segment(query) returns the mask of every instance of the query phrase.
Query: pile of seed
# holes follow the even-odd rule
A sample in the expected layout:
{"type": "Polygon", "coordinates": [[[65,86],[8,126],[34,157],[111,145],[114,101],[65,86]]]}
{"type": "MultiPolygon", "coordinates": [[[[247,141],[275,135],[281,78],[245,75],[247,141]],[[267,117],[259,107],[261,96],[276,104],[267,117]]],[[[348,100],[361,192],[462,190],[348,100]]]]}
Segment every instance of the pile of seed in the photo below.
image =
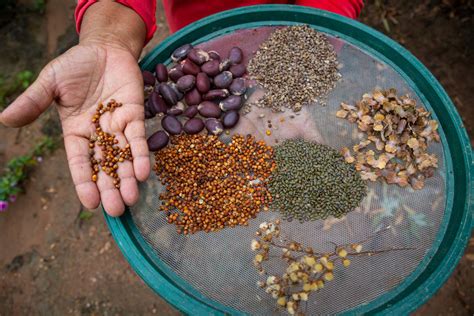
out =
{"type": "Polygon", "coordinates": [[[172,137],[170,145],[155,153],[155,171],[167,190],[159,196],[163,202],[160,209],[167,212],[167,222],[176,224],[178,233],[190,234],[200,231],[211,232],[219,230],[225,227],[233,227],[239,225],[247,225],[250,218],[254,218],[261,209],[267,209],[271,199],[267,186],[267,181],[275,167],[273,159],[273,149],[262,141],[255,141],[254,137],[235,135],[229,145],[220,141],[217,136],[199,135],[182,135],[172,137]]]}
{"type": "Polygon", "coordinates": [[[286,106],[298,112],[305,105],[325,97],[329,91],[335,87],[336,83],[340,78],[337,67],[337,58],[333,48],[325,36],[306,25],[301,25],[281,28],[272,33],[268,39],[261,45],[253,58],[249,61],[248,70],[250,77],[255,80],[265,89],[266,93],[264,97],[255,104],[261,107],[269,107],[276,111],[283,111],[286,106]]]}
{"type": "Polygon", "coordinates": [[[118,141],[114,135],[103,131],[100,123],[100,119],[103,114],[107,112],[112,112],[117,108],[122,106],[122,103],[119,103],[112,99],[105,106],[100,102],[92,119],[96,129],[95,134],[90,137],[89,146],[90,163],[92,171],[92,181],[97,182],[100,168],[108,175],[113,178],[113,182],[116,188],[120,188],[120,179],[117,172],[119,166],[118,164],[123,162],[126,160],[132,161],[133,159],[129,143],[123,148],[119,148],[118,141]],[[96,153],[95,148],[97,145],[100,149],[101,158],[95,158],[96,153]]]}
{"type": "Polygon", "coordinates": [[[273,199],[273,206],[288,220],[296,219],[302,222],[310,220],[324,219],[331,215],[335,217],[340,217],[356,208],[366,195],[366,184],[352,165],[346,163],[340,153],[328,146],[301,140],[287,140],[275,148],[275,159],[277,167],[269,183],[269,189],[273,199]]]}

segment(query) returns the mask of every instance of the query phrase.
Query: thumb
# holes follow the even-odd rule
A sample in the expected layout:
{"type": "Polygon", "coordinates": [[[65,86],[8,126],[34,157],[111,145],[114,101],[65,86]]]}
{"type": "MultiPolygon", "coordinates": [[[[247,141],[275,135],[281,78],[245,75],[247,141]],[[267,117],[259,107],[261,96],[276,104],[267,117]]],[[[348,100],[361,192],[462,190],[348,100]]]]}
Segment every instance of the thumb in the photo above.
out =
{"type": "Polygon", "coordinates": [[[38,77],[28,89],[24,92],[0,114],[0,122],[7,126],[14,127],[20,127],[32,122],[42,113],[47,109],[52,102],[55,96],[56,80],[55,81],[54,71],[51,65],[47,65],[41,72],[38,77]]]}

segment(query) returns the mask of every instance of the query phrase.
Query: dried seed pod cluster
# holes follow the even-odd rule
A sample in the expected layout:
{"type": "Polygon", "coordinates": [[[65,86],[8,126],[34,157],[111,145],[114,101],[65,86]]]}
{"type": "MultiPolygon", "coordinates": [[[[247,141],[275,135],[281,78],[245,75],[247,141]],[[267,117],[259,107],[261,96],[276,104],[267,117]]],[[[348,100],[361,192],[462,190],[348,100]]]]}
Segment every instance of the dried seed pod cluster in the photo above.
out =
{"type": "Polygon", "coordinates": [[[316,31],[307,25],[301,25],[281,28],[272,33],[268,39],[261,44],[255,55],[249,62],[248,66],[249,76],[257,81],[265,90],[265,96],[255,104],[261,107],[269,107],[276,111],[283,111],[285,107],[290,107],[294,112],[301,110],[302,106],[308,104],[326,96],[329,91],[333,89],[341,76],[337,68],[337,57],[332,46],[324,35],[316,31]]]}
{"type": "Polygon", "coordinates": [[[267,180],[275,166],[273,159],[273,149],[262,141],[257,141],[251,136],[234,135],[231,142],[227,145],[219,140],[217,136],[200,135],[182,135],[171,138],[171,145],[155,153],[155,164],[154,169],[162,182],[166,187],[166,192],[161,194],[160,198],[163,202],[160,209],[166,212],[168,222],[176,225],[179,233],[190,234],[200,231],[211,232],[227,227],[233,227],[239,225],[247,225],[249,219],[255,217],[262,208],[267,208],[272,199],[267,189],[267,180]]]}
{"type": "Polygon", "coordinates": [[[338,151],[328,146],[299,139],[287,140],[275,147],[275,159],[277,167],[269,183],[269,188],[274,200],[273,205],[287,220],[297,219],[301,222],[311,220],[324,219],[331,215],[336,217],[340,217],[351,211],[358,206],[367,193],[367,186],[353,166],[347,163],[338,151]]]}
{"type": "Polygon", "coordinates": [[[155,151],[162,149],[169,143],[169,135],[176,135],[184,132],[188,134],[198,134],[206,127],[209,134],[218,135],[226,129],[233,128],[239,121],[239,112],[244,102],[244,94],[247,88],[245,79],[241,78],[246,73],[246,67],[243,63],[243,53],[240,48],[234,47],[230,50],[228,58],[224,59],[215,51],[206,52],[189,44],[176,48],[171,57],[175,64],[168,70],[164,64],[157,64],[155,74],[148,71],[143,71],[146,98],[145,107],[145,117],[149,119],[157,116],[162,117],[162,126],[165,132],[159,131],[149,137],[148,142],[150,150],[155,151]]]}
{"type": "Polygon", "coordinates": [[[410,185],[414,189],[422,189],[426,178],[433,176],[438,160],[436,155],[427,153],[428,145],[431,141],[439,142],[438,125],[437,121],[430,119],[431,113],[422,107],[416,107],[416,101],[406,96],[397,97],[395,88],[383,91],[375,91],[369,94],[364,94],[361,101],[357,102],[356,105],[341,104],[342,109],[337,112],[336,116],[358,124],[358,129],[366,133],[367,137],[353,147],[352,151],[348,148],[341,149],[347,163],[354,163],[356,170],[360,171],[362,178],[375,181],[379,178],[385,179],[388,184],[397,184],[402,187],[410,185]]]}
{"type": "Polygon", "coordinates": [[[108,175],[113,178],[113,182],[116,188],[120,188],[120,179],[117,172],[120,164],[126,160],[132,161],[133,159],[129,143],[123,148],[119,148],[118,141],[114,135],[103,131],[100,124],[100,117],[107,112],[112,112],[117,108],[122,106],[122,103],[119,103],[112,99],[105,106],[100,102],[92,119],[96,129],[95,134],[90,137],[89,148],[90,161],[92,172],[92,181],[97,182],[100,169],[101,169],[108,175]],[[95,150],[96,144],[101,150],[101,159],[95,159],[95,150]]]}

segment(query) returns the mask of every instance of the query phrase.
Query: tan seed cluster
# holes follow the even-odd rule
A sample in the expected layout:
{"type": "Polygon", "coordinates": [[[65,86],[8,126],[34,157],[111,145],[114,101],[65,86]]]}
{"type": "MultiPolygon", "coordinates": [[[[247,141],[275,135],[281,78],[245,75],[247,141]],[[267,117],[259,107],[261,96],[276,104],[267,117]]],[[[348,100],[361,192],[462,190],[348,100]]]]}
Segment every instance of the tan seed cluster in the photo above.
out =
{"type": "Polygon", "coordinates": [[[225,227],[233,227],[239,225],[247,225],[249,219],[254,218],[262,208],[266,210],[272,199],[267,187],[267,180],[276,166],[273,160],[273,149],[262,141],[257,142],[253,136],[234,135],[231,142],[227,144],[220,141],[216,136],[198,135],[181,135],[171,138],[171,145],[155,154],[155,171],[168,190],[160,196],[163,203],[160,209],[167,212],[167,222],[176,224],[178,233],[190,234],[200,231],[210,232],[217,231],[225,227]]]}
{"type": "Polygon", "coordinates": [[[122,103],[118,103],[113,99],[104,106],[101,102],[100,102],[92,119],[96,129],[95,134],[90,137],[89,148],[90,161],[92,172],[92,181],[97,182],[100,169],[101,169],[108,175],[114,179],[113,182],[116,188],[120,188],[120,179],[117,172],[119,166],[118,164],[123,162],[126,160],[132,161],[133,159],[129,143],[123,148],[118,147],[118,141],[114,135],[103,131],[100,125],[100,117],[107,112],[112,112],[117,108],[122,106],[122,103]],[[95,159],[95,150],[96,144],[101,150],[101,159],[95,159]]]}

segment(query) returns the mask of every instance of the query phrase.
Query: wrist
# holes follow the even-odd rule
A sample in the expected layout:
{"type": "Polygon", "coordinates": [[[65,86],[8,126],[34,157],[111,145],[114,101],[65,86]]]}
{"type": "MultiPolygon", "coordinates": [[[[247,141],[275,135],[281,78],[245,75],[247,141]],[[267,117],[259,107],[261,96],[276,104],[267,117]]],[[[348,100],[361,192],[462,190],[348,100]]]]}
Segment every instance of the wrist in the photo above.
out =
{"type": "Polygon", "coordinates": [[[146,32],[146,28],[144,23],[140,16],[133,10],[121,4],[111,1],[101,1],[94,4],[87,9],[83,18],[81,26],[80,39],[79,41],[81,45],[99,45],[113,47],[128,50],[137,60],[145,43],[146,32]]]}

